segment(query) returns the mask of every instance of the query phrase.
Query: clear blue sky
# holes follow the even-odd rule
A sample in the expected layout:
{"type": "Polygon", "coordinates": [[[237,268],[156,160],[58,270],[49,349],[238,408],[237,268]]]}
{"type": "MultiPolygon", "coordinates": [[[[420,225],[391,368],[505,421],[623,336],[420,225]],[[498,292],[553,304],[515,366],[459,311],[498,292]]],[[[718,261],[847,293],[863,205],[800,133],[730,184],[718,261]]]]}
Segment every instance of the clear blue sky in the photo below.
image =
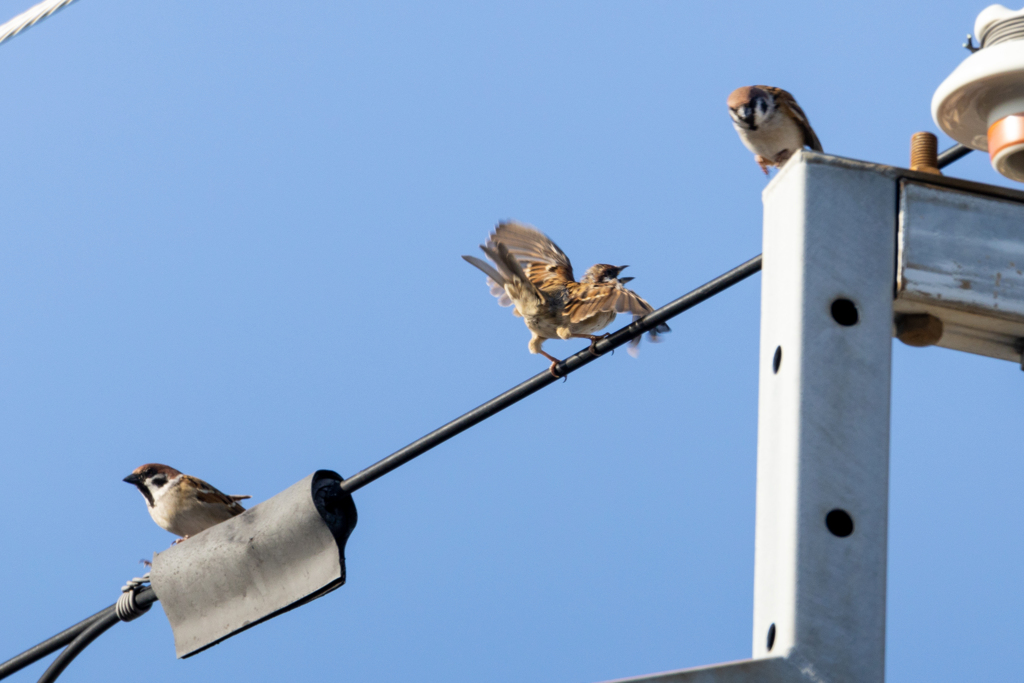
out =
{"type": "MultiPolygon", "coordinates": [[[[985,2],[772,3],[600,2],[145,2],[83,0],[0,48],[2,152],[0,166],[0,444],[5,486],[0,501],[0,660],[113,602],[121,584],[173,538],[150,522],[140,495],[120,479],[143,462],[165,462],[228,491],[264,500],[320,467],[349,475],[545,367],[521,321],[496,305],[479,272],[463,262],[498,219],[517,218],[551,234],[581,269],[595,262],[628,263],[636,291],[658,306],[759,252],[763,177],[730,125],[724,99],[737,86],[767,82],[795,93],[829,153],[905,166],[911,132],[931,129],[931,93],[967,53],[959,47],[985,2]]],[[[175,661],[171,631],[159,609],[100,638],[64,674],[69,681],[302,680],[595,681],[748,657],[751,645],[759,281],[758,276],[677,319],[666,343],[606,358],[357,493],[360,521],[348,545],[348,584],[330,596],[258,627],[188,661],[175,661]]],[[[1009,680],[1018,677],[1023,608],[1021,370],[1011,363],[894,343],[887,670],[891,681],[1009,680]]],[[[976,153],[949,169],[952,175],[1006,185],[976,153]]],[[[1,0],[2,19],[22,12],[32,1],[1,0]]],[[[548,350],[563,357],[584,344],[549,341],[548,350]]],[[[43,663],[11,680],[36,680],[43,663]]]]}

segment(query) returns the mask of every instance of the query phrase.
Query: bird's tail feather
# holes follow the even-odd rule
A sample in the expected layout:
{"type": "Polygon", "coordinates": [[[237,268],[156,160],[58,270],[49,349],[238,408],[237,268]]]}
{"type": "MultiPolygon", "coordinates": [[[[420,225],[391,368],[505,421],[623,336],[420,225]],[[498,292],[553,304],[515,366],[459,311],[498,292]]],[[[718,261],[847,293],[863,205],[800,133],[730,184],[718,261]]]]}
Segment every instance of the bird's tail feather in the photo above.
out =
{"type": "Polygon", "coordinates": [[[494,267],[482,260],[473,256],[463,255],[462,258],[482,271],[492,280],[501,287],[504,287],[506,280],[494,267]]]}
{"type": "MultiPolygon", "coordinates": [[[[665,323],[661,323],[653,329],[648,332],[648,339],[653,343],[659,343],[663,341],[662,335],[671,332],[671,328],[665,323]]],[[[630,356],[637,358],[639,353],[639,347],[642,336],[641,334],[630,341],[627,350],[630,356]]],[[[643,316],[634,316],[634,322],[638,319],[643,316]]]]}
{"type": "Polygon", "coordinates": [[[511,254],[506,246],[500,242],[493,242],[488,246],[481,246],[482,250],[494,263],[506,283],[510,281],[539,297],[539,292],[534,284],[529,278],[515,256],[511,254]]]}

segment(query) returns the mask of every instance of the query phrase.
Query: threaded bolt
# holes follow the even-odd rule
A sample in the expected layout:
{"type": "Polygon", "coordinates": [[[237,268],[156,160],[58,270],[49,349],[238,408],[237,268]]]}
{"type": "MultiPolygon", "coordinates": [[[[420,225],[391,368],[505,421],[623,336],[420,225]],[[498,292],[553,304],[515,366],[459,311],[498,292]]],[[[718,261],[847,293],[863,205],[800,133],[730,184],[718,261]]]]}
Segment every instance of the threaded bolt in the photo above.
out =
{"type": "Polygon", "coordinates": [[[935,135],[929,132],[917,132],[912,135],[911,141],[910,170],[942,175],[938,167],[937,150],[937,139],[935,135]]]}

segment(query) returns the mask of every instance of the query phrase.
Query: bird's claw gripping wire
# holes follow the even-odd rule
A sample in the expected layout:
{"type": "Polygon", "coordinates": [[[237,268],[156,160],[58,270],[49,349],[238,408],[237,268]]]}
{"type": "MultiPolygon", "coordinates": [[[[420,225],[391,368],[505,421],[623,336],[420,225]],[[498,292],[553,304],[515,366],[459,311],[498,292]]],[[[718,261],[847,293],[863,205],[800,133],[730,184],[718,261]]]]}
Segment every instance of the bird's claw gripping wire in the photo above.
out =
{"type": "MultiPolygon", "coordinates": [[[[604,356],[604,353],[597,351],[596,346],[597,342],[609,338],[612,333],[605,333],[607,334],[590,336],[590,344],[588,348],[589,352],[596,357],[604,356]]],[[[612,349],[612,355],[614,355],[614,349],[612,349]]]]}
{"type": "Polygon", "coordinates": [[[564,362],[556,358],[541,349],[538,352],[551,362],[549,369],[550,374],[555,378],[562,378],[567,379],[567,375],[561,375],[556,370],[557,365],[562,362],[564,362]]]}
{"type": "Polygon", "coordinates": [[[557,372],[557,366],[560,361],[553,359],[549,367],[549,371],[552,376],[557,379],[562,377],[563,382],[567,381],[567,375],[562,375],[557,372]]]}

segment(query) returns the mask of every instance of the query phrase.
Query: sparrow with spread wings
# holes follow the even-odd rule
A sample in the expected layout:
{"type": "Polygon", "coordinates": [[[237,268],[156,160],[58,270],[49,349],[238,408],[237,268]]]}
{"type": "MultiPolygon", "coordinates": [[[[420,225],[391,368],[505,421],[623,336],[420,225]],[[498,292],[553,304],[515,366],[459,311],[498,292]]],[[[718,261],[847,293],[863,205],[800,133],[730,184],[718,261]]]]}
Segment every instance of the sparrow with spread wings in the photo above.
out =
{"type": "Polygon", "coordinates": [[[227,495],[200,479],[183,473],[169,466],[154,463],[140,466],[122,481],[136,486],[145,498],[150,515],[156,524],[171,533],[182,537],[176,543],[237,515],[241,514],[246,510],[237,502],[251,497],[247,495],[227,495]]]}
{"type": "Polygon", "coordinates": [[[740,87],[729,95],[727,103],[733,124],[743,144],[755,154],[755,160],[767,176],[769,166],[780,167],[797,151],[806,146],[817,152],[823,151],[821,144],[804,113],[792,95],[786,91],[775,87],[760,85],[740,87]]]}
{"type": "MultiPolygon", "coordinates": [[[[515,306],[514,314],[523,318],[532,335],[528,346],[530,353],[542,355],[551,361],[550,372],[557,378],[556,366],[560,361],[544,351],[542,345],[546,339],[586,338],[591,341],[590,349],[594,353],[594,343],[608,335],[598,336],[594,334],[611,323],[618,313],[632,313],[635,319],[653,311],[652,305],[624,286],[633,277],[619,278],[619,274],[626,266],[599,264],[590,267],[580,281],[576,282],[569,259],[553,241],[532,227],[509,221],[500,223],[481,248],[494,265],[469,255],[463,258],[486,274],[493,294],[502,306],[515,306]]],[[[671,331],[665,323],[650,332],[651,341],[659,341],[658,335],[671,331]]],[[[630,354],[635,356],[640,337],[630,343],[630,354]]]]}

